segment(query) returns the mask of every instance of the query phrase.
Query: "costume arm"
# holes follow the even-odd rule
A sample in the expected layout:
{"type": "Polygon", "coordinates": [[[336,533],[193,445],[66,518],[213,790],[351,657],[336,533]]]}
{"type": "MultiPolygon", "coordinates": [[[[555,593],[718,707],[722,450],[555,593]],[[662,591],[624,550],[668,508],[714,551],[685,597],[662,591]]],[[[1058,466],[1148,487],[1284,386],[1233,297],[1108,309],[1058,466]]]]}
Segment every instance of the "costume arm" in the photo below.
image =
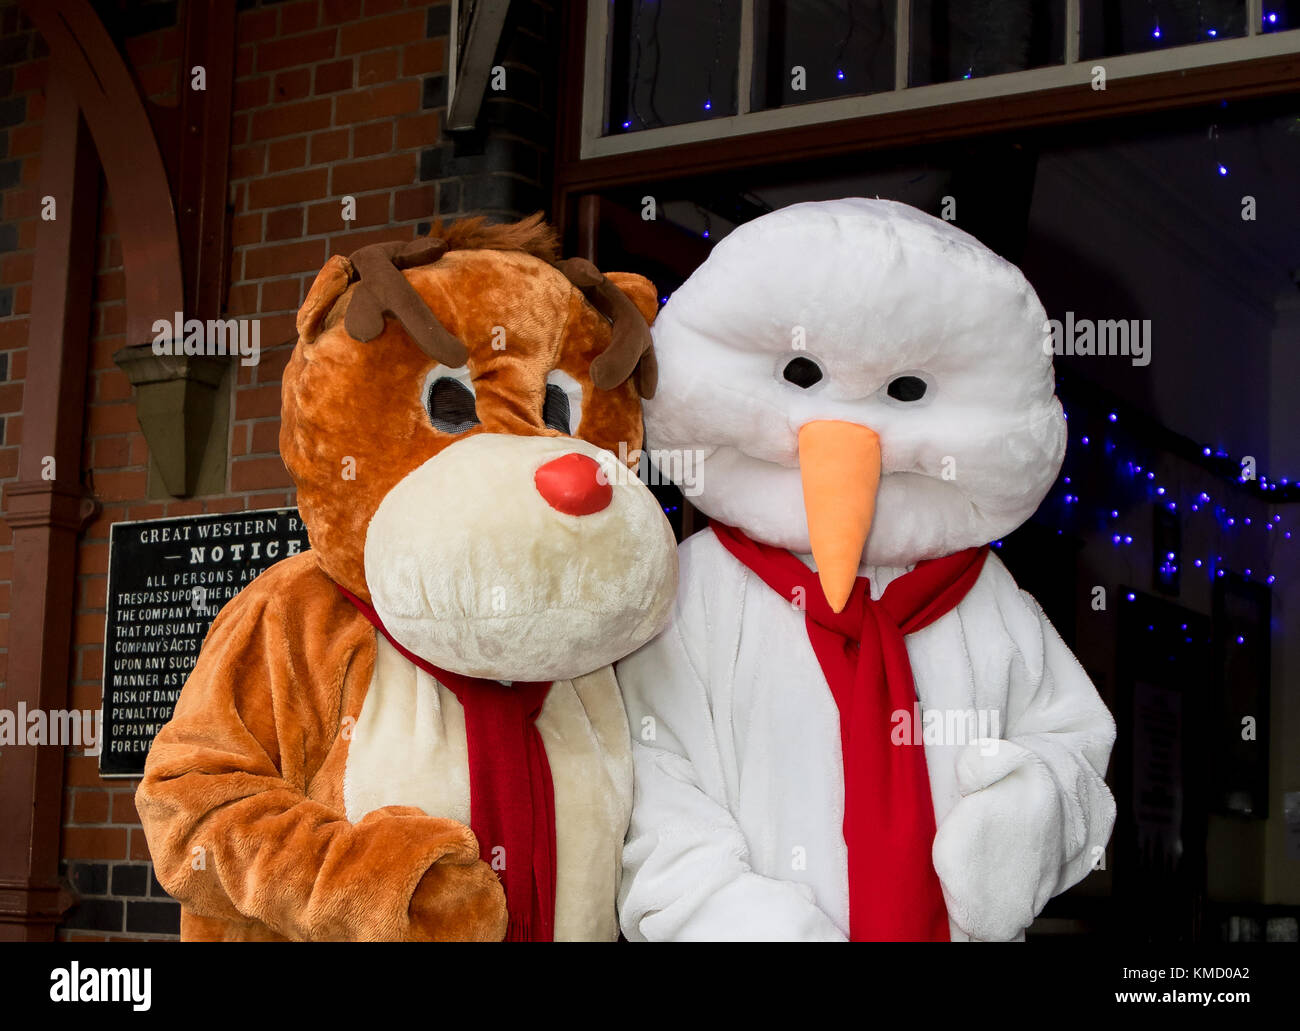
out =
{"type": "Polygon", "coordinates": [[[500,938],[505,926],[504,900],[496,875],[478,859],[477,841],[469,828],[453,820],[431,818],[417,808],[392,806],[372,812],[355,825],[331,807],[306,797],[307,786],[341,731],[343,680],[364,636],[329,603],[296,596],[279,604],[276,583],[254,583],[229,603],[215,621],[173,713],[153,743],[136,799],[160,884],[197,914],[242,922],[257,920],[290,939],[500,938]],[[290,653],[303,640],[316,640],[296,656],[290,653]]]}
{"type": "Polygon", "coordinates": [[[953,920],[976,939],[1003,940],[1017,937],[1050,899],[1082,879],[1101,858],[1115,819],[1115,803],[1103,779],[1115,734],[1114,722],[1075,656],[1069,651],[1034,599],[1018,589],[1002,569],[999,588],[1003,619],[1020,652],[1012,664],[1001,739],[970,742],[957,756],[957,783],[962,796],[938,828],[933,857],[953,920]]]}
{"type": "Polygon", "coordinates": [[[634,803],[628,839],[623,852],[624,869],[620,892],[620,921],[628,940],[845,940],[830,918],[815,903],[811,887],[759,875],[750,866],[748,843],[725,798],[709,695],[680,635],[683,616],[678,610],[668,630],[617,667],[633,735],[634,803]]]}

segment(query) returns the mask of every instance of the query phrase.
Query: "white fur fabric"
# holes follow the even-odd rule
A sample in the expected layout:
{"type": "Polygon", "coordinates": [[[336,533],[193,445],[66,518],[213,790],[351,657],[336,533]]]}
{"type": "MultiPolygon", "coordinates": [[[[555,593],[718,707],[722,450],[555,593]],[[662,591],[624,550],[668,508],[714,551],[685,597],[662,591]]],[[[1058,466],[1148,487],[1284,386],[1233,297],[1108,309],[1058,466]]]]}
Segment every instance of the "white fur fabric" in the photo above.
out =
{"type": "MultiPolygon", "coordinates": [[[[631,940],[843,940],[848,932],[847,852],[843,836],[844,790],[838,711],[809,642],[803,615],[725,551],[710,530],[688,539],[680,548],[681,584],[670,625],[660,636],[616,666],[634,736],[635,799],[620,896],[620,923],[631,940]]],[[[927,712],[985,712],[1000,730],[996,740],[927,740],[924,746],[938,831],[932,852],[947,904],[953,941],[1018,938],[1047,899],[1086,876],[1109,838],[1116,810],[1103,778],[1115,733],[1114,723],[1086,675],[1030,596],[1019,590],[999,559],[990,555],[975,585],[953,611],[906,639],[920,705],[927,712]]],[[[899,570],[865,569],[877,596],[899,570]]]]}
{"type": "Polygon", "coordinates": [[[483,433],[458,441],[408,474],[386,495],[368,526],[364,553],[366,577],[375,610],[398,643],[435,665],[461,674],[503,680],[546,681],[573,678],[609,664],[641,645],[664,626],[677,585],[673,532],[653,494],[608,452],[579,439],[567,437],[523,437],[483,433]],[[557,512],[537,491],[533,478],[538,466],[568,453],[585,454],[604,466],[613,488],[612,502],[600,512],[577,516],[557,512]]]}
{"type": "Polygon", "coordinates": [[[1043,350],[1047,314],[1020,271],[954,226],[897,202],[856,198],[794,205],[747,223],[730,234],[667,303],[652,327],[659,366],[659,392],[646,406],[648,448],[701,451],[696,507],[764,542],[799,552],[810,551],[797,454],[797,429],[809,420],[832,419],[866,424],[881,436],[883,471],[875,518],[863,560],[872,565],[906,565],[991,541],[1013,530],[1033,512],[1058,473],[1066,442],[1063,414],[1053,395],[1051,356],[1043,350]],[[785,364],[798,355],[817,360],[826,375],[806,391],[781,377],[785,364]],[[889,380],[906,373],[928,381],[925,399],[905,404],[886,395],[889,380]]]}
{"type": "MultiPolygon", "coordinates": [[[[620,854],[631,808],[632,773],[626,717],[611,667],[605,667],[585,676],[553,683],[536,724],[545,747],[554,787],[557,860],[554,940],[615,940],[619,934],[614,905],[620,873],[620,854]]],[[[342,792],[348,821],[359,823],[367,813],[389,805],[415,806],[429,815],[471,823],[469,767],[464,712],[454,694],[401,655],[388,641],[379,635],[374,673],[350,740],[342,792]]]]}

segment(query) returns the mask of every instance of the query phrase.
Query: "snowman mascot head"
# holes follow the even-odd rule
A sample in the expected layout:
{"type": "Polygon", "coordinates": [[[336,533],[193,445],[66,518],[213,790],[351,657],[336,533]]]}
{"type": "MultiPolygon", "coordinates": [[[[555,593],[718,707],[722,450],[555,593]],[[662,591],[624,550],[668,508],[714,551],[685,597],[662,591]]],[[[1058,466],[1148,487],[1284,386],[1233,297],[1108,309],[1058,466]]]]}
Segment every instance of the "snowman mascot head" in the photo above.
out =
{"type": "Polygon", "coordinates": [[[663,455],[696,454],[691,500],[701,511],[765,544],[812,556],[828,601],[842,609],[861,566],[904,567],[993,541],[1015,529],[1035,510],[1057,475],[1065,449],[1065,421],[1055,393],[1044,308],[1022,273],[968,234],[906,205],[878,198],[794,204],[741,226],[728,236],[664,307],[654,327],[661,388],[645,409],[652,459],[667,473],[663,455]]]}

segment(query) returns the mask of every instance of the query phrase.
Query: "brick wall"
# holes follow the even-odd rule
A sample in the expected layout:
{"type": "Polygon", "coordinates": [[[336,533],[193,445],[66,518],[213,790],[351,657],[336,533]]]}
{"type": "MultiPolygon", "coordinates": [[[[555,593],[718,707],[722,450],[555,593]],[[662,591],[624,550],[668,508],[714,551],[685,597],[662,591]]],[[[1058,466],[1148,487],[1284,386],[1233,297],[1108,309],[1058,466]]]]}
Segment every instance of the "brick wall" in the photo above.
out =
{"type": "MultiPolygon", "coordinates": [[[[277,451],[281,376],[294,340],[294,315],[316,272],[331,253],[349,253],[368,242],[419,236],[434,217],[483,213],[512,218],[543,206],[555,100],[550,91],[559,24],[556,7],[540,2],[515,3],[497,58],[507,69],[507,91],[488,96],[478,130],[453,137],[443,132],[449,5],[381,0],[240,3],[229,171],[233,203],[231,269],[227,314],[261,319],[262,360],[257,367],[239,366],[231,416],[227,486],[220,495],[167,502],[147,499],[148,449],[135,417],[131,387],[111,355],[134,340],[125,339],[124,277],[111,196],[104,194],[100,213],[82,465],[84,481],[103,507],[79,544],[70,708],[100,707],[109,527],[115,521],[293,505],[296,497],[277,451]],[[356,198],[356,222],[343,222],[341,198],[356,198]]],[[[51,69],[43,44],[11,4],[0,4],[0,483],[14,479],[21,433],[32,266],[38,220],[43,86],[51,69]]],[[[99,779],[96,758],[70,751],[66,761],[63,850],[69,882],[79,898],[59,933],[65,938],[157,938],[175,934],[179,910],[155,881],[132,798],[137,782],[99,779]]],[[[175,104],[189,77],[180,69],[181,43],[177,3],[135,4],[134,22],[110,24],[144,93],[159,104],[175,104]]],[[[0,522],[0,679],[4,674],[12,552],[9,529],[0,522]]]]}

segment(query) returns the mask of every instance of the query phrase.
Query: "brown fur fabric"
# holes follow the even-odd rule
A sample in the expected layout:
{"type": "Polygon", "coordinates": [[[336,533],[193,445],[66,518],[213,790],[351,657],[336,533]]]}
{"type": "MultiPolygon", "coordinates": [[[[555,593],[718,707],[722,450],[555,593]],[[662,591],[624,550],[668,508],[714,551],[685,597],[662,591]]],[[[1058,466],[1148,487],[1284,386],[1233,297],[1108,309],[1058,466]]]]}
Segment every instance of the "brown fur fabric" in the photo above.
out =
{"type": "MultiPolygon", "coordinates": [[[[183,904],[182,937],[188,940],[500,940],[506,927],[504,894],[468,826],[402,806],[383,807],[353,825],[343,815],[342,785],[350,738],[371,680],[376,654],[375,631],[337,591],[336,583],[369,600],[362,550],[371,516],[396,483],[452,443],[471,434],[557,435],[541,421],[546,376],[559,368],[583,385],[583,417],[574,435],[611,450],[641,447],[640,402],[632,382],[601,391],[590,384],[590,362],[609,344],[610,326],[552,264],[557,252],[553,231],[533,218],[512,226],[491,226],[477,219],[434,228],[452,250],[434,264],[404,273],[443,326],[467,346],[481,424],[454,436],[431,426],[421,391],[435,364],[391,319],[377,338],[364,344],[348,336],[342,320],[355,285],[347,258],[332,257],[318,276],[298,316],[299,341],[284,375],[281,452],[294,479],[313,550],[276,564],[233,599],[215,620],[171,720],[156,737],[136,799],[159,880],[183,904]]],[[[654,286],[640,276],[612,273],[610,277],[650,322],[657,307],[654,286]]]]}

